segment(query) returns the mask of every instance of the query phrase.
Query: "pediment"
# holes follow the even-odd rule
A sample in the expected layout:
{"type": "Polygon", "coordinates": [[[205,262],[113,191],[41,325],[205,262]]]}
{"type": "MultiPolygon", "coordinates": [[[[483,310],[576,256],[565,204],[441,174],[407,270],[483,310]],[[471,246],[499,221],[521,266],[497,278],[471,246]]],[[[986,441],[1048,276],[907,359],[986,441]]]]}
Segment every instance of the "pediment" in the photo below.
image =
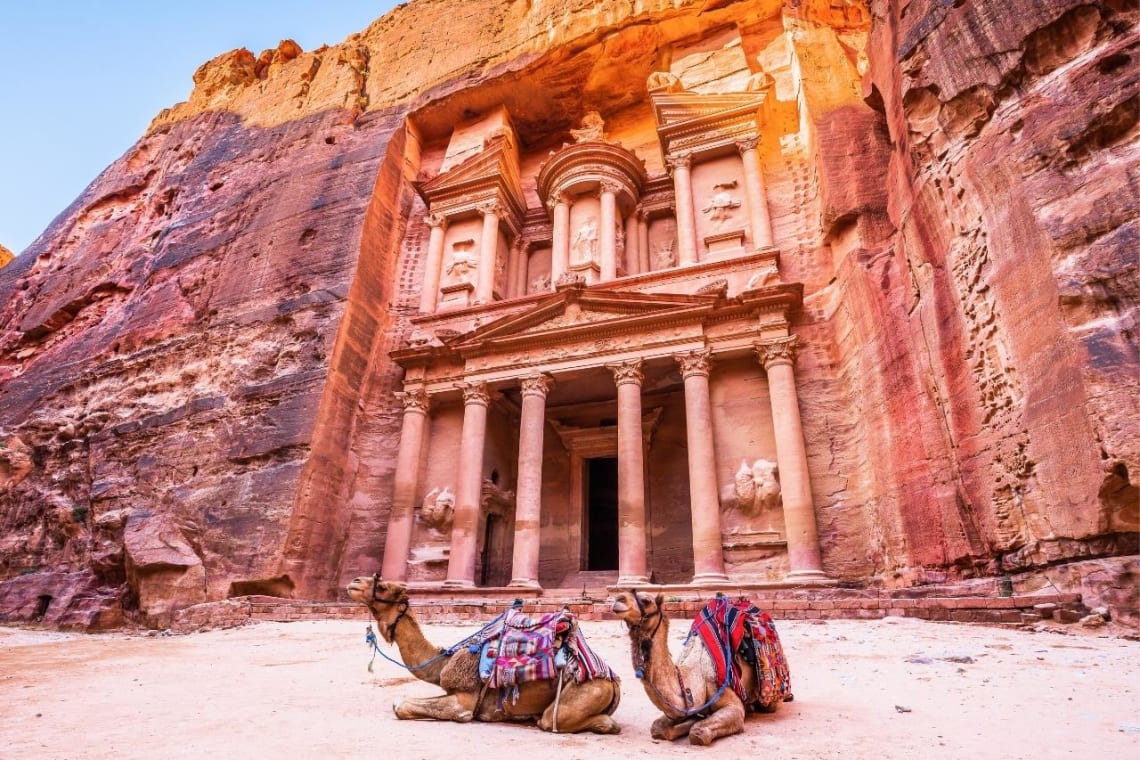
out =
{"type": "Polygon", "coordinates": [[[447,199],[470,194],[481,189],[501,188],[516,210],[526,208],[522,201],[523,195],[517,169],[511,160],[504,140],[500,137],[489,142],[485,149],[448,170],[430,179],[415,183],[416,188],[430,207],[446,204],[447,199]]]}
{"type": "Polygon", "coordinates": [[[720,297],[716,295],[659,294],[624,291],[606,291],[594,292],[577,287],[562,290],[539,302],[530,310],[492,322],[470,333],[453,345],[460,349],[495,343],[565,338],[574,333],[622,328],[632,329],[637,325],[661,320],[690,318],[695,320],[714,307],[720,297]]]}
{"type": "Polygon", "coordinates": [[[754,112],[763,105],[764,93],[760,92],[714,95],[706,95],[686,92],[655,94],[651,96],[656,120],[659,129],[707,119],[714,119],[738,112],[754,112]]]}

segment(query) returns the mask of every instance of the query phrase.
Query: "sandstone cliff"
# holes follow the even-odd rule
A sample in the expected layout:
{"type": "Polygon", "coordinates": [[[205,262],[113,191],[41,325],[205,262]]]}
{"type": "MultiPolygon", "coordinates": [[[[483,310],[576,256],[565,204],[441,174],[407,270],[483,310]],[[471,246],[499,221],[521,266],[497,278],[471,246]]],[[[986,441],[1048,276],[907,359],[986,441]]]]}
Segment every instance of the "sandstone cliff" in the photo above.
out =
{"type": "Polygon", "coordinates": [[[386,354],[403,341],[415,306],[415,267],[398,259],[409,216],[423,210],[413,191],[422,134],[462,115],[463,108],[506,102],[541,115],[523,129],[559,136],[571,125],[550,115],[591,105],[605,112],[636,102],[667,44],[734,26],[764,45],[745,51],[775,77],[781,157],[772,178],[774,222],[790,280],[805,282],[805,310],[795,328],[807,341],[798,376],[826,569],[850,583],[908,585],[1025,571],[1025,585],[1056,583],[1119,601],[1134,592],[1125,561],[1077,565],[1136,554],[1138,361],[1136,340],[1137,140],[1136,13],[1124,2],[778,2],[548,2],[415,0],[333,47],[304,52],[290,40],[260,55],[232,50],[199,68],[190,100],[161,113],[140,141],[98,177],[32,248],[0,272],[0,616],[93,627],[114,625],[137,612],[161,626],[176,607],[248,592],[332,598],[344,579],[379,565],[398,433],[398,371],[386,354]]]}
{"type": "Polygon", "coordinates": [[[15,257],[11,251],[0,244],[0,268],[11,262],[15,257]]]}

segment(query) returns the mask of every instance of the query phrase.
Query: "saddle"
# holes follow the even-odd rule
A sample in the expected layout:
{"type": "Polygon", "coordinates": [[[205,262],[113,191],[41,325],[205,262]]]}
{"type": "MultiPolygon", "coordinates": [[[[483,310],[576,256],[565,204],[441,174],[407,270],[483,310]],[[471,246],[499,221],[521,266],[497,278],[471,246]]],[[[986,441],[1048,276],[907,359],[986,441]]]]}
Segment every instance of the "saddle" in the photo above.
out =
{"type": "Polygon", "coordinates": [[[513,608],[507,610],[497,624],[492,626],[470,645],[470,649],[480,653],[479,676],[488,688],[515,690],[522,683],[556,678],[563,669],[578,682],[595,678],[618,680],[616,675],[588,646],[579,631],[576,618],[568,610],[552,613],[533,619],[513,608]]]}
{"type": "Polygon", "coordinates": [[[719,594],[699,612],[690,629],[686,642],[694,636],[699,636],[715,663],[718,683],[728,683],[745,705],[751,705],[762,710],[770,710],[783,701],[792,701],[789,669],[775,626],[769,614],[761,610],[747,599],[741,598],[733,601],[719,594]],[[741,659],[754,667],[758,684],[758,693],[750,695],[745,693],[740,664],[741,659]]]}

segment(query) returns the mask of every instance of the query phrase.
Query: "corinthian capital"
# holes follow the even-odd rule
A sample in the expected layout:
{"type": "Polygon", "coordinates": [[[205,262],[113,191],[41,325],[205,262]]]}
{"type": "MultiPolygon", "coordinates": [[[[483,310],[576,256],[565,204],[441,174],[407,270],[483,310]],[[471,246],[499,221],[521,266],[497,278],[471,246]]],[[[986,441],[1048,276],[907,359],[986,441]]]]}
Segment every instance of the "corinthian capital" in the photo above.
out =
{"type": "Polygon", "coordinates": [[[640,385],[643,379],[642,367],[643,363],[641,359],[636,359],[613,364],[607,364],[606,368],[611,370],[614,374],[615,384],[619,386],[625,383],[633,383],[640,385]]]}
{"type": "Polygon", "coordinates": [[[521,396],[536,395],[542,396],[545,399],[553,381],[549,376],[540,373],[536,373],[525,377],[520,381],[521,392],[521,396]]]}
{"type": "Polygon", "coordinates": [[[604,179],[599,182],[602,194],[607,192],[616,195],[622,190],[622,185],[616,181],[604,179]]]}
{"type": "Polygon", "coordinates": [[[711,363],[711,348],[693,350],[686,352],[674,354],[674,358],[680,366],[683,380],[693,376],[703,376],[707,377],[710,373],[711,363]]]}
{"type": "Polygon", "coordinates": [[[688,169],[691,165],[692,159],[692,154],[686,151],[667,155],[665,158],[665,162],[671,173],[678,168],[688,169]]]}
{"type": "Polygon", "coordinates": [[[735,143],[738,149],[742,154],[748,151],[755,150],[758,146],[760,139],[758,136],[751,136],[739,139],[735,143]]]}
{"type": "Polygon", "coordinates": [[[484,406],[488,406],[490,401],[490,396],[485,382],[480,382],[466,381],[455,386],[462,392],[465,406],[475,404],[484,406]]]}
{"type": "Polygon", "coordinates": [[[432,227],[439,227],[446,229],[448,223],[447,218],[444,214],[436,213],[428,213],[423,219],[424,223],[432,227]]]}
{"type": "Polygon", "coordinates": [[[794,365],[796,353],[797,336],[792,335],[785,337],[757,343],[753,345],[761,363],[766,370],[773,366],[785,364],[790,366],[794,365]]]}
{"type": "Polygon", "coordinates": [[[503,206],[497,201],[488,201],[478,204],[477,209],[479,212],[485,215],[493,215],[501,219],[506,215],[503,206]]]}
{"type": "Polygon", "coordinates": [[[415,413],[426,414],[429,408],[430,400],[429,396],[423,388],[412,388],[394,394],[403,404],[405,413],[415,413]]]}

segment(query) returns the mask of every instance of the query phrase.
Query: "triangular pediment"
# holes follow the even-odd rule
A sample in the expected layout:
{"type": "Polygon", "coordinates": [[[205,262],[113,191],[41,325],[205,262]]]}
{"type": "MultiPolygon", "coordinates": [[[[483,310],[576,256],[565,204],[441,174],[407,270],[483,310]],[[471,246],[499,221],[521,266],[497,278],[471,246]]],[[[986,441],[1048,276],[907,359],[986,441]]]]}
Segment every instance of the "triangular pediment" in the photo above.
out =
{"type": "Polygon", "coordinates": [[[448,170],[430,179],[414,183],[417,189],[430,208],[445,207],[450,199],[466,196],[483,191],[491,194],[497,189],[515,208],[516,214],[521,215],[525,205],[517,167],[512,160],[504,139],[500,137],[490,141],[482,151],[448,170]]]}
{"type": "Polygon", "coordinates": [[[593,291],[580,287],[563,288],[539,302],[530,310],[494,321],[466,335],[453,345],[460,349],[493,343],[550,339],[593,330],[629,327],[658,320],[683,318],[686,314],[695,320],[714,307],[718,299],[717,295],[664,294],[627,291],[593,291]]]}
{"type": "Polygon", "coordinates": [[[659,129],[707,119],[716,119],[732,113],[751,113],[757,111],[763,105],[765,93],[756,92],[710,95],[685,92],[653,94],[651,98],[657,124],[659,129]]]}

